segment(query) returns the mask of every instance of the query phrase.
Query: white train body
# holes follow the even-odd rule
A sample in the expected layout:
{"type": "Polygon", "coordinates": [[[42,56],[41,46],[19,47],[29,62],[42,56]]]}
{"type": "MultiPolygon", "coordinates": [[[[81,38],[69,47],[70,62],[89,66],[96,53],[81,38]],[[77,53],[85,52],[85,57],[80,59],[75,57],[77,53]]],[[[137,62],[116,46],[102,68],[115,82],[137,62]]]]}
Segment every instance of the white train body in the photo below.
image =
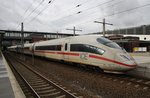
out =
{"type": "MultiPolygon", "coordinates": [[[[51,40],[38,42],[30,44],[25,44],[24,47],[25,48],[24,53],[29,54],[33,54],[39,56],[47,57],[48,58],[60,60],[82,64],[98,67],[104,70],[115,71],[126,71],[132,69],[133,69],[137,66],[134,59],[124,50],[117,44],[105,38],[101,37],[98,35],[87,35],[85,36],[80,36],[70,37],[58,39],[51,40]]],[[[16,50],[10,48],[15,48],[14,45],[13,47],[9,47],[9,50],[16,50]]]]}

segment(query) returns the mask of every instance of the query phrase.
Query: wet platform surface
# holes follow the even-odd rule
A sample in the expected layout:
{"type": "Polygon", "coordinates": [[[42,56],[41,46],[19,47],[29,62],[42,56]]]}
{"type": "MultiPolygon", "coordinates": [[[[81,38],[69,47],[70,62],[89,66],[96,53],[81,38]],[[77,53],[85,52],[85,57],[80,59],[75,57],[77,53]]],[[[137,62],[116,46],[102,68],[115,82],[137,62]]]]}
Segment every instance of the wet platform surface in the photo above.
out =
{"type": "Polygon", "coordinates": [[[150,68],[150,56],[133,56],[133,57],[135,60],[139,65],[140,66],[144,66],[145,64],[146,67],[150,68]],[[148,66],[146,66],[146,65],[147,65],[148,66]]]}
{"type": "Polygon", "coordinates": [[[0,98],[15,98],[14,95],[12,87],[10,82],[6,68],[4,63],[3,60],[1,53],[0,54],[0,98]]]}
{"type": "Polygon", "coordinates": [[[26,98],[16,79],[8,64],[7,63],[7,62],[4,57],[2,53],[0,51],[0,98],[26,98]]]}

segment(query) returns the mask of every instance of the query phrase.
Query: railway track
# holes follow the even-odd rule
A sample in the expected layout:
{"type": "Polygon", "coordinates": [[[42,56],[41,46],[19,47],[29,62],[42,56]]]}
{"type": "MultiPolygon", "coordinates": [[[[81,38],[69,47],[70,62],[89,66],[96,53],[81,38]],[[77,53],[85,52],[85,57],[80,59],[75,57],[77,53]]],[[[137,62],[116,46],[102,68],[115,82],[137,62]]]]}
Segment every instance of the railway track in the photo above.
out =
{"type": "Polygon", "coordinates": [[[8,58],[9,57],[5,55],[6,58],[8,62],[11,67],[11,68],[15,74],[17,78],[20,83],[19,83],[21,86],[24,92],[27,97],[28,98],[80,98],[80,97],[82,98],[82,96],[78,96],[66,90],[60,85],[49,80],[40,74],[36,71],[27,66],[23,63],[22,62],[10,57],[8,58]],[[11,62],[10,60],[11,58],[11,62]],[[12,61],[13,59],[13,63],[12,61]]]}
{"type": "Polygon", "coordinates": [[[83,74],[83,71],[88,72],[91,74],[95,75],[100,76],[103,78],[107,78],[109,80],[116,81],[120,81],[121,84],[126,83],[126,85],[131,86],[129,85],[134,85],[137,89],[137,87],[141,87],[146,90],[149,89],[150,89],[150,80],[141,78],[135,77],[129,75],[123,74],[119,74],[105,73],[101,72],[99,73],[98,71],[98,74],[96,70],[96,72],[92,69],[86,68],[83,70],[81,70],[83,74]]]}
{"type": "MultiPolygon", "coordinates": [[[[149,95],[150,87],[150,80],[148,80],[140,78],[127,75],[116,74],[104,73],[96,72],[92,69],[79,69],[81,68],[73,65],[71,67],[70,64],[68,66],[65,62],[64,66],[62,63],[56,62],[56,66],[53,61],[53,63],[50,64],[50,61],[46,59],[42,58],[35,58],[36,62],[36,66],[38,70],[42,74],[51,74],[51,71],[53,71],[52,74],[57,74],[57,77],[62,78],[63,78],[64,82],[67,81],[66,83],[73,81],[72,84],[76,85],[80,85],[81,88],[82,86],[85,92],[85,90],[90,91],[95,93],[92,96],[98,95],[103,96],[107,96],[103,98],[116,98],[117,96],[121,96],[124,98],[128,98],[123,96],[131,96],[129,97],[131,98],[150,98],[150,93],[149,95]],[[63,73],[63,70],[67,71],[71,70],[69,77],[69,78],[66,77],[68,74],[63,73]],[[43,68],[47,63],[50,65],[52,65],[53,64],[55,65],[47,67],[43,68]],[[122,94],[118,93],[118,91],[121,92],[119,91],[123,92],[122,94]],[[42,64],[43,64],[41,67],[39,66],[42,64]],[[62,67],[61,68],[61,69],[58,68],[62,67]],[[60,71],[57,71],[58,69],[60,71]],[[58,76],[61,75],[60,77],[58,76]],[[83,78],[80,77],[82,76],[83,78]],[[111,89],[114,88],[113,90],[111,89]],[[107,95],[105,94],[108,93],[107,95]],[[57,70],[55,70],[56,68],[57,70]],[[102,90],[101,88],[102,86],[102,90]],[[90,80],[92,81],[89,81],[90,80]],[[91,83],[93,84],[90,84],[91,83]],[[104,85],[106,86],[103,86],[104,85]],[[118,87],[119,86],[121,87],[118,87]]],[[[27,56],[26,61],[30,61],[31,59],[32,58],[28,57],[27,56]]],[[[100,98],[98,97],[87,97],[90,98],[100,98]]],[[[15,56],[18,57],[19,57],[19,55],[15,56]]],[[[27,62],[30,63],[32,62],[27,62]]],[[[85,98],[87,98],[86,96],[85,98]]]]}

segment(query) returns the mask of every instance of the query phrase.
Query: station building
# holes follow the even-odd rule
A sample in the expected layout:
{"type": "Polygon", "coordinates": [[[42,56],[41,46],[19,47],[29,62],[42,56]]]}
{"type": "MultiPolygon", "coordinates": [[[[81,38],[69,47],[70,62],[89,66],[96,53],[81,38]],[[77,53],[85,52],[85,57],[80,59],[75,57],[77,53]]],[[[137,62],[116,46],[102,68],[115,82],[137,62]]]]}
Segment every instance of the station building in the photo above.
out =
{"type": "Polygon", "coordinates": [[[122,47],[125,48],[126,51],[129,52],[149,52],[150,50],[150,41],[139,40],[141,39],[138,37],[129,36],[117,35],[110,35],[112,36],[108,36],[108,39],[112,40],[117,43],[122,47]]]}
{"type": "MultiPolygon", "coordinates": [[[[111,30],[107,30],[106,33],[107,37],[111,40],[115,41],[116,42],[121,46],[127,50],[125,51],[132,52],[150,52],[150,24],[146,25],[143,25],[134,27],[124,28],[111,30]]],[[[94,34],[101,34],[102,36],[103,32],[97,32],[95,33],[91,33],[94,34]]]]}

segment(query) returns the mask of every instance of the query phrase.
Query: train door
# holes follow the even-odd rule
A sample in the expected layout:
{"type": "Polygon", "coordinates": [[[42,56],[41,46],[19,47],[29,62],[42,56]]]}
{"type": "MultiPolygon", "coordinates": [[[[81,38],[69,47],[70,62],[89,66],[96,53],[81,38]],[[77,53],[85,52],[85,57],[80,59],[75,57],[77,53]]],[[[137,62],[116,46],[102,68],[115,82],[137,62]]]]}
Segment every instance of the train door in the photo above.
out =
{"type": "Polygon", "coordinates": [[[65,60],[69,60],[69,57],[68,53],[70,50],[70,44],[69,43],[70,39],[66,39],[65,41],[64,39],[63,46],[63,59],[65,60]]]}
{"type": "Polygon", "coordinates": [[[34,55],[35,45],[35,43],[34,43],[30,46],[29,50],[30,50],[32,55],[34,55]]]}
{"type": "Polygon", "coordinates": [[[32,56],[32,65],[34,65],[34,57],[35,47],[35,43],[33,43],[30,48],[30,49],[32,56]]]}

